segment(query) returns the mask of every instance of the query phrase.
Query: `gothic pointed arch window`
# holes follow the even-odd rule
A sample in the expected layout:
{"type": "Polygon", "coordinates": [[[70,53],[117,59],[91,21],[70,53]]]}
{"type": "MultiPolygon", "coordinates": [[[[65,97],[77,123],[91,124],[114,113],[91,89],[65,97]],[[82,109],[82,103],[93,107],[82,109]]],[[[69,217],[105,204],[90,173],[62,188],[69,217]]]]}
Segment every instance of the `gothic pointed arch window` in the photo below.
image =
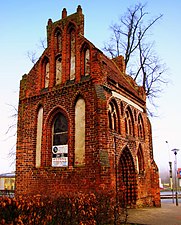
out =
{"type": "Polygon", "coordinates": [[[74,165],[77,166],[83,166],[85,163],[85,100],[81,97],[79,97],[76,102],[75,107],[75,144],[74,165]]]}
{"type": "Polygon", "coordinates": [[[145,137],[144,130],[143,120],[141,114],[139,114],[138,117],[138,137],[143,138],[145,137]]]}
{"type": "Polygon", "coordinates": [[[81,53],[81,74],[82,76],[86,76],[90,75],[90,48],[88,44],[86,43],[85,42],[82,46],[81,53]]]}
{"type": "Polygon", "coordinates": [[[49,76],[50,70],[49,72],[50,69],[49,60],[46,56],[43,61],[42,70],[43,75],[43,79],[44,83],[43,82],[43,87],[46,88],[49,86],[49,80],[50,76],[49,78],[50,74],[49,76]]]}
{"type": "Polygon", "coordinates": [[[136,158],[137,164],[137,168],[138,174],[143,174],[144,172],[144,159],[142,150],[141,145],[140,145],[138,149],[137,155],[136,158]]]}
{"type": "Polygon", "coordinates": [[[55,167],[64,167],[68,166],[68,123],[67,119],[63,113],[59,112],[58,112],[55,117],[53,122],[52,129],[52,166],[55,167]]]}
{"type": "Polygon", "coordinates": [[[109,104],[108,113],[109,127],[110,129],[119,133],[120,133],[120,121],[119,117],[118,108],[116,103],[113,99],[109,104]]]}
{"type": "Polygon", "coordinates": [[[62,33],[58,28],[55,33],[55,43],[57,52],[60,53],[62,50],[62,33]]]}
{"type": "Polygon", "coordinates": [[[69,32],[69,42],[70,54],[69,52],[70,56],[70,80],[74,80],[75,78],[75,57],[76,59],[75,54],[75,27],[72,25],[70,25],[69,32]]]}
{"type": "Polygon", "coordinates": [[[56,116],[54,120],[53,127],[53,145],[64,145],[68,144],[68,125],[67,118],[64,116],[65,115],[59,112],[56,116]]]}
{"type": "Polygon", "coordinates": [[[85,76],[86,76],[90,74],[90,50],[87,48],[84,55],[84,66],[85,70],[84,68],[85,72],[85,76]]]}
{"type": "Polygon", "coordinates": [[[60,54],[56,57],[55,63],[56,69],[56,85],[63,83],[62,82],[62,58],[60,54]]]}
{"type": "Polygon", "coordinates": [[[36,142],[36,155],[35,164],[36,168],[39,168],[41,165],[41,148],[42,134],[43,118],[43,108],[41,105],[38,110],[37,117],[37,127],[36,142]]]}
{"type": "Polygon", "coordinates": [[[128,106],[125,112],[125,126],[126,134],[132,136],[134,136],[134,122],[132,112],[129,106],[128,106]]]}

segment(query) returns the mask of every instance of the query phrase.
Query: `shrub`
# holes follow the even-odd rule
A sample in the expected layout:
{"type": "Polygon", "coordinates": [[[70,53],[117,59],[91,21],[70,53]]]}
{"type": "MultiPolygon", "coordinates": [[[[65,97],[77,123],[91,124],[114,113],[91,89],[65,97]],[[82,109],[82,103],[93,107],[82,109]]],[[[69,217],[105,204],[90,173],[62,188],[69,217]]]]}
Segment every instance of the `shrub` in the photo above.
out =
{"type": "MultiPolygon", "coordinates": [[[[39,225],[79,225],[100,225],[113,224],[115,217],[115,199],[113,194],[110,192],[108,193],[84,193],[70,194],[62,195],[56,199],[52,199],[38,195],[31,197],[24,197],[14,198],[4,197],[0,197],[0,224],[23,225],[32,225],[30,224],[39,225]]],[[[123,214],[123,210],[122,212],[123,220],[126,218],[123,214]]]]}

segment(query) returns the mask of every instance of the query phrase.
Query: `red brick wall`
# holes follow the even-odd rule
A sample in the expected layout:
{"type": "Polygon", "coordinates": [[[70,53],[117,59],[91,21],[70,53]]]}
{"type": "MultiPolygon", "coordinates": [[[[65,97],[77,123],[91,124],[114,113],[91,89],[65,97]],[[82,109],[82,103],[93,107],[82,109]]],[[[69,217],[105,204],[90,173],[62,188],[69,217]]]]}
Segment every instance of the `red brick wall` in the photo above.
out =
{"type": "Polygon", "coordinates": [[[145,94],[142,88],[137,86],[132,79],[128,77],[125,73],[124,63],[123,58],[113,61],[109,59],[91,43],[83,37],[84,31],[84,18],[80,6],[76,13],[66,17],[66,10],[63,11],[63,19],[54,23],[49,19],[47,30],[47,34],[48,46],[42,55],[39,60],[28,74],[23,76],[20,87],[20,92],[18,122],[17,156],[16,165],[16,195],[23,195],[42,194],[54,197],[64,192],[73,192],[105,189],[106,190],[111,189],[115,190],[116,184],[116,172],[118,177],[119,189],[124,188],[130,205],[136,205],[140,206],[147,205],[160,205],[158,178],[158,169],[153,159],[152,150],[152,142],[151,127],[146,112],[145,94]],[[52,121],[57,111],[63,112],[68,121],[68,167],[64,168],[56,168],[51,166],[52,133],[52,121]],[[74,166],[74,147],[75,129],[74,125],[75,111],[75,103],[79,95],[85,100],[86,109],[85,146],[85,166],[77,167],[74,166]],[[71,22],[76,28],[76,78],[72,81],[69,80],[69,67],[70,55],[67,51],[69,42],[67,30],[71,22]],[[55,85],[55,58],[58,53],[55,43],[55,31],[58,27],[62,32],[62,83],[59,85],[55,85]],[[37,120],[38,109],[41,105],[43,108],[43,124],[41,152],[41,164],[40,168],[35,168],[36,148],[37,120]],[[119,116],[120,132],[116,132],[110,129],[108,117],[109,103],[113,98],[117,107],[117,112],[119,116]],[[90,50],[90,76],[84,76],[82,66],[82,49],[85,42],[90,50]],[[126,134],[125,121],[126,111],[128,104],[133,117],[134,134],[133,136],[126,134]],[[48,57],[50,64],[50,79],[48,88],[44,88],[44,79],[42,69],[42,65],[44,57],[48,57]],[[138,149],[141,145],[143,155],[144,169],[143,174],[138,174],[136,157],[138,149]],[[138,137],[138,116],[141,112],[144,128],[144,138],[138,137]],[[125,97],[125,101],[113,96],[113,91],[125,97]],[[121,180],[121,173],[124,177],[128,170],[129,177],[127,181],[121,180]],[[126,182],[134,191],[125,186],[126,182]],[[128,101],[132,102],[131,106],[128,101]],[[127,168],[123,167],[127,164],[127,168]]]}

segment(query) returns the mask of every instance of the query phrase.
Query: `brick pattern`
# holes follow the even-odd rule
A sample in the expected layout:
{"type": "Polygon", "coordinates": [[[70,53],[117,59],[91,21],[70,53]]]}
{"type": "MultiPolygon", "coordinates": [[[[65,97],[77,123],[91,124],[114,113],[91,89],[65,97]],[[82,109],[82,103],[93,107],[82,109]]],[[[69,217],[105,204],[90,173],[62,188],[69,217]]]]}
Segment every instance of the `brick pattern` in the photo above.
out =
{"type": "Polygon", "coordinates": [[[160,206],[159,186],[158,177],[158,169],[154,161],[152,151],[152,141],[151,126],[146,113],[146,97],[143,88],[138,86],[125,72],[124,60],[121,56],[113,60],[108,59],[105,55],[84,37],[84,18],[81,7],[78,5],[77,12],[69,16],[64,8],[62,12],[62,17],[59,21],[53,22],[49,19],[47,27],[47,38],[48,46],[38,61],[34,66],[29,73],[23,76],[20,85],[17,143],[16,176],[16,195],[28,195],[41,194],[56,197],[62,193],[69,192],[100,190],[115,190],[116,184],[120,190],[124,189],[127,203],[131,206],[160,206]],[[53,120],[58,112],[62,112],[66,117],[68,121],[68,167],[51,167],[52,147],[52,128],[53,120]],[[77,167],[74,165],[75,147],[75,105],[79,96],[85,100],[86,111],[85,116],[85,165],[77,167]],[[41,166],[37,169],[35,165],[36,159],[36,153],[37,115],[40,107],[43,107],[43,119],[41,153],[41,166]],[[70,49],[69,32],[72,26],[75,30],[75,79],[70,81],[70,53],[66,50],[70,49]],[[118,116],[116,122],[120,127],[116,131],[110,129],[108,116],[109,104],[112,100],[116,104],[118,116]],[[61,54],[62,62],[62,83],[56,86],[56,73],[55,66],[56,56],[61,54]],[[128,107],[131,112],[134,133],[130,135],[126,133],[125,119],[126,115],[126,111],[128,107]],[[44,88],[44,73],[43,67],[45,59],[48,59],[50,68],[49,77],[49,84],[48,88],[44,88]],[[85,52],[85,45],[89,50],[90,56],[89,75],[84,75],[85,70],[83,60],[83,55],[85,52]],[[138,149],[142,149],[143,163],[144,167],[142,173],[138,174],[137,167],[137,155],[138,149]],[[61,36],[62,43],[61,52],[57,49],[55,38],[57,29],[61,30],[62,38],[61,36]],[[138,116],[142,116],[144,135],[140,137],[138,127],[139,127],[138,116]],[[125,97],[128,101],[122,100],[112,95],[112,90],[125,97]],[[129,100],[140,107],[136,109],[133,104],[128,104],[129,100]]]}

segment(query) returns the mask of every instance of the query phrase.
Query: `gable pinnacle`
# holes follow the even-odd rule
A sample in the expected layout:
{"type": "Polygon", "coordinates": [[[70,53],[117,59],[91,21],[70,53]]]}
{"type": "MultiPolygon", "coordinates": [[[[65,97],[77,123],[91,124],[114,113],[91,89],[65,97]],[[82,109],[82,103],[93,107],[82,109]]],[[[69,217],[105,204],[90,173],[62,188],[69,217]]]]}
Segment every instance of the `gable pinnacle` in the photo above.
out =
{"type": "Polygon", "coordinates": [[[82,14],[82,9],[80,5],[78,5],[77,9],[77,13],[82,14]]]}
{"type": "Polygon", "coordinates": [[[62,13],[62,19],[66,18],[67,16],[67,12],[66,8],[63,8],[62,13]]]}

